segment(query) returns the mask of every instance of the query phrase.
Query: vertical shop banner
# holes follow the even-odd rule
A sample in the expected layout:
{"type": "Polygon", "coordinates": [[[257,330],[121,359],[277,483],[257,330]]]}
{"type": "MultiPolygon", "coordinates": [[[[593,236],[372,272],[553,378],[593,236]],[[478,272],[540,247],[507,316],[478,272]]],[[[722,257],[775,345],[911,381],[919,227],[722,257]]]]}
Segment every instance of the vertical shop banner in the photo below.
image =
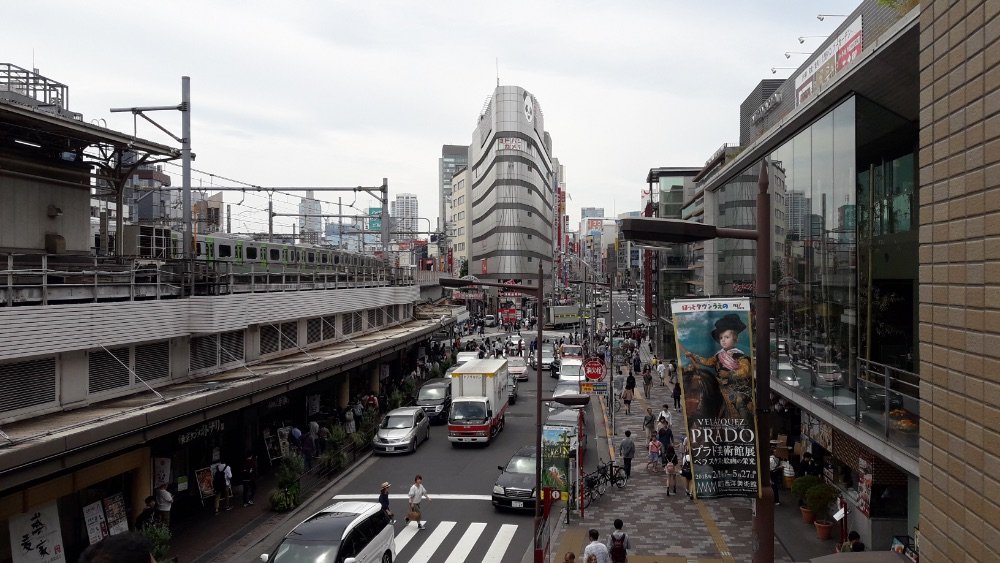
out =
{"type": "Polygon", "coordinates": [[[755,384],[750,311],[750,300],[746,298],[726,299],[673,300],[671,304],[675,326],[684,415],[692,459],[697,498],[758,497],[759,491],[757,424],[755,414],[755,384]]]}
{"type": "Polygon", "coordinates": [[[154,458],[153,461],[154,471],[153,488],[156,489],[161,485],[171,483],[171,458],[154,458]]]}
{"type": "Polygon", "coordinates": [[[574,437],[574,429],[560,426],[543,426],[542,441],[542,487],[549,487],[560,492],[560,498],[566,499],[569,491],[569,459],[572,441],[574,437]]]}
{"type": "Polygon", "coordinates": [[[109,534],[112,535],[128,532],[129,528],[126,509],[124,499],[122,493],[118,493],[103,499],[103,505],[109,534]]]}
{"type": "Polygon", "coordinates": [[[211,466],[194,471],[200,495],[202,499],[214,496],[215,494],[212,470],[211,466]]]}
{"type": "Polygon", "coordinates": [[[98,501],[83,507],[84,521],[88,537],[89,544],[93,544],[110,535],[108,529],[101,501],[98,501]]]}
{"type": "Polygon", "coordinates": [[[28,513],[17,514],[10,517],[9,522],[11,559],[13,563],[65,563],[66,559],[62,539],[58,509],[55,501],[45,505],[31,509],[28,513]]]}
{"type": "Polygon", "coordinates": [[[866,517],[870,517],[871,488],[873,479],[872,470],[872,465],[863,457],[859,459],[858,470],[859,474],[858,485],[858,494],[857,507],[866,517]]]}

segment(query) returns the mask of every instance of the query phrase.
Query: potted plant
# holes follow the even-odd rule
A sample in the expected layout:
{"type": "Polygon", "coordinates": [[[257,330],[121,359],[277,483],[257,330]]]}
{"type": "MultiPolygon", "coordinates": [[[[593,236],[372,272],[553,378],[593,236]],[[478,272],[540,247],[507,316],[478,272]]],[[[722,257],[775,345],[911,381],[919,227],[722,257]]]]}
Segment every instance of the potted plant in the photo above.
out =
{"type": "Polygon", "coordinates": [[[805,500],[808,507],[814,514],[816,518],[814,522],[816,529],[818,539],[825,540],[831,538],[831,531],[833,523],[829,519],[829,507],[839,496],[839,490],[828,484],[822,482],[813,486],[807,491],[805,500]]]}
{"type": "Polygon", "coordinates": [[[154,521],[144,527],[140,530],[141,534],[147,538],[152,545],[152,554],[156,561],[168,562],[169,561],[176,561],[176,558],[168,558],[170,540],[172,536],[169,527],[162,522],[154,521]]]}
{"type": "Polygon", "coordinates": [[[815,514],[806,504],[806,495],[810,488],[820,483],[820,479],[813,475],[805,475],[795,479],[792,485],[791,491],[799,500],[800,509],[804,523],[811,524],[815,521],[815,514]]]}

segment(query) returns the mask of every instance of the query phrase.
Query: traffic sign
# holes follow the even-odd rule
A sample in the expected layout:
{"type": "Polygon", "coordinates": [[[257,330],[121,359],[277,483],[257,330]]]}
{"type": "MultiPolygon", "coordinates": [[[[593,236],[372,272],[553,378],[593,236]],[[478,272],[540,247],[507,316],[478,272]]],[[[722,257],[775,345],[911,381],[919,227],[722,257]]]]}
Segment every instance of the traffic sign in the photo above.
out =
{"type": "Polygon", "coordinates": [[[603,377],[604,373],[604,365],[598,360],[592,359],[587,361],[584,365],[585,376],[589,379],[593,380],[597,380],[603,377]]]}
{"type": "Polygon", "coordinates": [[[592,395],[597,394],[607,394],[608,390],[608,386],[607,382],[594,382],[590,383],[580,383],[581,393],[586,394],[592,395]]]}

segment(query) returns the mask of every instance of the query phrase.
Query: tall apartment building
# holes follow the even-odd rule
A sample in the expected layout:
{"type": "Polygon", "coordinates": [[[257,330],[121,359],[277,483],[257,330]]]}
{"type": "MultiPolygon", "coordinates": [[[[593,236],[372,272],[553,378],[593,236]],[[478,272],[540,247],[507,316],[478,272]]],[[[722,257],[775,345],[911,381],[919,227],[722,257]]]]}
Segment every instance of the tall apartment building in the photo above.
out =
{"type": "Polygon", "coordinates": [[[547,277],[553,257],[554,215],[555,198],[551,138],[544,128],[543,114],[538,103],[530,93],[518,86],[498,86],[484,107],[473,135],[469,153],[469,179],[472,199],[470,273],[485,279],[519,279],[533,285],[540,260],[547,277]]]}
{"type": "Polygon", "coordinates": [[[417,195],[412,193],[400,193],[395,196],[395,200],[391,202],[390,210],[390,214],[393,219],[394,228],[397,233],[391,237],[397,240],[414,239],[419,230],[418,225],[418,216],[419,218],[417,195]]]}
{"type": "Polygon", "coordinates": [[[439,171],[439,205],[438,230],[450,235],[449,228],[447,224],[449,202],[452,191],[452,179],[456,172],[468,164],[468,157],[469,147],[464,145],[443,145],[438,165],[439,171]]]}
{"type": "Polygon", "coordinates": [[[451,269],[452,273],[459,273],[463,271],[463,263],[467,272],[468,268],[471,234],[472,200],[470,196],[468,169],[462,168],[451,178],[451,193],[447,218],[448,224],[452,226],[449,241],[451,269]]]}

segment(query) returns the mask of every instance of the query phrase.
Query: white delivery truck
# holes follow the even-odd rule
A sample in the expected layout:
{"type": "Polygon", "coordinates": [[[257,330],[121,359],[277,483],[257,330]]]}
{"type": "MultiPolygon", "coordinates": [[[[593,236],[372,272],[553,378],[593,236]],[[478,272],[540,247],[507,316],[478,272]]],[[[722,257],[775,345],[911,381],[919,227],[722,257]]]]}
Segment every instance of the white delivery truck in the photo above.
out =
{"type": "Polygon", "coordinates": [[[452,399],[448,422],[448,440],[454,445],[461,443],[488,443],[503,429],[508,405],[509,378],[506,359],[475,359],[467,362],[451,373],[452,399]]]}
{"type": "Polygon", "coordinates": [[[577,324],[580,320],[580,307],[576,305],[556,305],[547,307],[547,326],[556,327],[577,324]]]}

